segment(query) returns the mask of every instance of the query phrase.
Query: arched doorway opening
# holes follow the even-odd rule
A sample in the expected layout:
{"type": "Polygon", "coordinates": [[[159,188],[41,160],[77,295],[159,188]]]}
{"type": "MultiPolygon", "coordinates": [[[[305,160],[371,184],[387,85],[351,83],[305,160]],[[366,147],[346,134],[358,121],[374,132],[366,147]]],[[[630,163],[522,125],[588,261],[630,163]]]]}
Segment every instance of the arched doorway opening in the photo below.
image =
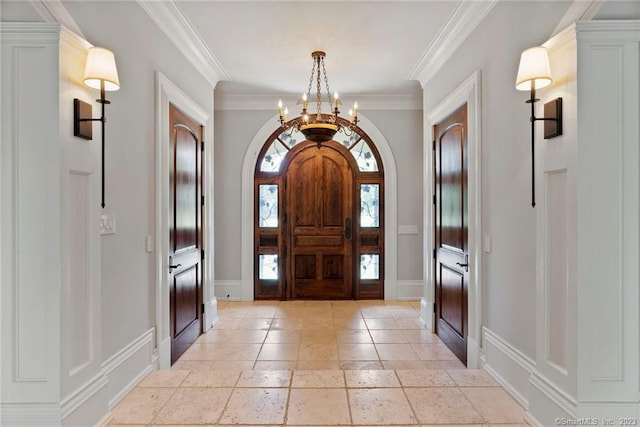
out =
{"type": "Polygon", "coordinates": [[[339,131],[332,141],[316,146],[297,131],[285,131],[280,127],[267,138],[256,160],[254,174],[254,241],[253,278],[255,299],[369,299],[384,297],[385,211],[384,169],[379,152],[370,137],[360,127],[349,133],[339,131]]]}

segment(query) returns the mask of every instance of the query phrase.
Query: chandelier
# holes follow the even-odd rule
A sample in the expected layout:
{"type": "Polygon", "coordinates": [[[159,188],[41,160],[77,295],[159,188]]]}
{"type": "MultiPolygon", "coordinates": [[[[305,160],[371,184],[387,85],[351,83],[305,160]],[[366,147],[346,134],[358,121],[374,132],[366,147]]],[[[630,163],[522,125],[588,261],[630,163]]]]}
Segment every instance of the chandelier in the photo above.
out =
{"type": "Polygon", "coordinates": [[[325,67],[324,60],[326,53],[322,51],[314,51],[311,55],[313,59],[313,64],[307,92],[303,94],[302,103],[302,111],[300,117],[287,121],[288,110],[280,100],[278,104],[279,112],[279,120],[282,127],[291,133],[295,130],[300,131],[308,140],[319,144],[332,140],[334,135],[340,130],[349,136],[356,129],[358,121],[357,113],[358,105],[354,103],[353,109],[349,111],[349,125],[341,124],[338,118],[340,112],[338,108],[340,101],[336,91],[332,99],[325,67]],[[308,103],[315,77],[316,85],[316,114],[311,114],[307,111],[308,103]],[[326,88],[326,100],[333,108],[333,112],[326,114],[322,113],[322,105],[323,99],[321,87],[321,77],[323,77],[326,88]]]}

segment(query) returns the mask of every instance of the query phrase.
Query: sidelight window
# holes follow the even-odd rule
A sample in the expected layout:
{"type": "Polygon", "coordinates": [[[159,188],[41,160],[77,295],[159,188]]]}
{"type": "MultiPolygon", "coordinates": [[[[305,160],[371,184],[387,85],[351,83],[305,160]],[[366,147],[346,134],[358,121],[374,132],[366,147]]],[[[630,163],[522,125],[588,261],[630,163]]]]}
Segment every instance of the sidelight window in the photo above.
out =
{"type": "Polygon", "coordinates": [[[380,184],[360,184],[360,227],[368,227],[375,228],[380,226],[379,222],[380,200],[380,184]]]}
{"type": "Polygon", "coordinates": [[[272,184],[259,185],[259,227],[264,228],[278,228],[278,185],[272,184]]]}
{"type": "Polygon", "coordinates": [[[362,254],[360,257],[360,279],[367,280],[379,280],[379,258],[380,258],[378,254],[362,254]]]}

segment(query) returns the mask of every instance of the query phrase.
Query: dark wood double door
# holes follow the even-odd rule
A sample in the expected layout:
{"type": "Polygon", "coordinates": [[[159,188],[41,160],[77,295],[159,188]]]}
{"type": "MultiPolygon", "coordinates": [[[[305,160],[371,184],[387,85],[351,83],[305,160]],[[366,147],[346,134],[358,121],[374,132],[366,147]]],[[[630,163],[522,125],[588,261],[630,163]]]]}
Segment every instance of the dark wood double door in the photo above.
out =
{"type": "Polygon", "coordinates": [[[288,166],[285,174],[286,208],[287,269],[288,297],[292,299],[349,299],[353,297],[354,267],[353,260],[354,198],[353,193],[354,181],[352,168],[347,159],[350,154],[325,146],[317,147],[313,146],[301,151],[295,155],[288,166]]]}

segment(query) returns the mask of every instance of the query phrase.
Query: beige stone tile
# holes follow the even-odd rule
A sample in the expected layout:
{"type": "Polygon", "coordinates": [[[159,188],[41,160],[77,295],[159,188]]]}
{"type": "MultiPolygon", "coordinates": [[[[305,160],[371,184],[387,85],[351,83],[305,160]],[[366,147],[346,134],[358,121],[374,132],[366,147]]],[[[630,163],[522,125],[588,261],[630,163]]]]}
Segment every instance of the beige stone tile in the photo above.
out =
{"type": "Polygon", "coordinates": [[[481,423],[484,421],[482,417],[474,408],[465,397],[463,393],[457,388],[405,388],[404,390],[420,423],[425,424],[458,424],[481,423]]]}
{"type": "Polygon", "coordinates": [[[291,387],[296,388],[341,388],[345,387],[344,371],[340,370],[297,370],[293,372],[293,377],[291,387]]]}
{"type": "Polygon", "coordinates": [[[297,360],[288,360],[284,361],[274,360],[267,360],[263,361],[259,360],[255,362],[253,369],[256,370],[293,370],[297,368],[297,360]]]}
{"type": "Polygon", "coordinates": [[[394,317],[399,328],[408,330],[411,329],[420,330],[418,329],[425,328],[423,322],[418,318],[401,317],[397,318],[394,317]]]}
{"type": "Polygon", "coordinates": [[[285,387],[289,387],[291,379],[291,370],[244,370],[242,373],[235,387],[251,387],[255,388],[278,387],[280,388],[285,387]]]}
{"type": "Polygon", "coordinates": [[[138,385],[138,387],[178,387],[191,372],[187,370],[166,370],[162,371],[154,371],[149,373],[138,385]]]}
{"type": "Polygon", "coordinates": [[[351,424],[346,389],[330,389],[291,389],[287,414],[287,424],[294,425],[346,425],[351,424]]]}
{"type": "Polygon", "coordinates": [[[333,318],[331,312],[326,315],[332,317],[316,318],[303,318],[302,328],[303,330],[312,329],[312,330],[316,329],[325,330],[330,329],[328,330],[333,330],[334,325],[333,324],[333,318]]]}
{"type": "Polygon", "coordinates": [[[339,360],[299,360],[297,363],[297,369],[304,370],[336,370],[341,369],[339,360]]]}
{"type": "Polygon", "coordinates": [[[303,321],[303,317],[297,318],[275,318],[272,323],[270,329],[271,331],[276,330],[298,330],[302,329],[303,321]]]}
{"type": "Polygon", "coordinates": [[[197,342],[200,343],[263,343],[268,332],[261,330],[249,330],[239,329],[229,330],[225,329],[223,330],[211,330],[205,334],[201,335],[197,342]]]}
{"type": "Polygon", "coordinates": [[[296,343],[284,343],[280,344],[263,344],[263,345],[258,357],[258,360],[297,360],[298,358],[299,349],[300,345],[296,343]]]}
{"type": "Polygon", "coordinates": [[[378,361],[379,359],[378,354],[374,345],[375,344],[357,344],[339,343],[338,345],[339,355],[340,360],[344,361],[348,360],[371,361],[378,361]]]}
{"type": "Polygon", "coordinates": [[[210,369],[215,370],[220,370],[239,371],[247,369],[252,369],[254,365],[254,361],[213,361],[211,364],[210,369]]]}
{"type": "Polygon", "coordinates": [[[333,306],[332,309],[333,317],[334,319],[338,318],[351,319],[361,319],[362,317],[359,307],[355,306],[333,306]]]}
{"type": "Polygon", "coordinates": [[[341,330],[336,333],[336,339],[338,343],[361,343],[368,344],[372,343],[372,339],[370,334],[368,330],[357,330],[341,330]]]}
{"type": "Polygon", "coordinates": [[[191,372],[190,374],[181,385],[181,387],[188,387],[192,388],[199,387],[234,387],[240,375],[241,371],[239,370],[209,370],[207,371],[203,371],[191,372]]]}
{"type": "Polygon", "coordinates": [[[378,319],[392,318],[391,312],[385,307],[362,307],[361,310],[361,314],[363,318],[368,319],[373,319],[380,318],[378,319]]]}
{"type": "Polygon", "coordinates": [[[499,387],[499,385],[485,370],[463,369],[449,370],[449,374],[458,386],[465,387],[499,387]]]}
{"type": "Polygon", "coordinates": [[[334,329],[339,330],[364,330],[368,328],[363,318],[357,317],[359,318],[334,318],[334,329]]]}
{"type": "Polygon", "coordinates": [[[400,369],[404,370],[419,369],[425,369],[425,361],[415,360],[397,361],[399,360],[386,360],[381,362],[383,364],[383,368],[386,369],[396,370],[400,369]]]}
{"type": "Polygon", "coordinates": [[[247,388],[234,390],[220,419],[218,424],[284,424],[285,411],[288,395],[288,389],[268,388],[247,388]]]}
{"type": "Polygon", "coordinates": [[[301,343],[299,355],[299,360],[338,360],[338,353],[337,344],[334,342],[313,342],[309,344],[301,343]]]}
{"type": "Polygon", "coordinates": [[[151,423],[164,404],[170,399],[177,389],[173,388],[135,388],[114,408],[112,418],[110,422],[114,424],[147,424],[151,423]]]}
{"type": "Polygon", "coordinates": [[[425,329],[413,329],[411,330],[403,330],[402,332],[410,343],[415,343],[419,344],[426,343],[435,343],[438,339],[437,335],[433,334],[432,332],[425,329]]]}
{"type": "Polygon", "coordinates": [[[360,425],[382,425],[405,424],[416,424],[416,418],[401,388],[399,389],[387,388],[385,389],[348,389],[349,400],[353,424],[360,425]]]}
{"type": "Polygon", "coordinates": [[[185,360],[179,359],[171,366],[171,370],[186,370],[190,371],[211,370],[212,361],[189,360],[185,360]]]}
{"type": "Polygon", "coordinates": [[[336,337],[334,329],[305,329],[303,328],[301,332],[301,344],[306,345],[306,344],[321,343],[336,343],[336,337]]]}
{"type": "Polygon", "coordinates": [[[228,318],[230,317],[219,316],[219,321],[215,324],[214,328],[217,330],[226,329],[237,329],[243,319],[240,317],[236,317],[228,318]]]}
{"type": "Polygon", "coordinates": [[[494,387],[469,387],[460,389],[475,408],[488,423],[524,423],[524,409],[507,393],[502,388],[494,387]]]}
{"type": "Polygon", "coordinates": [[[340,369],[345,370],[380,370],[384,369],[382,362],[378,361],[341,361],[340,364],[340,369]]]}
{"type": "Polygon", "coordinates": [[[345,373],[347,387],[352,388],[380,388],[391,387],[400,388],[400,383],[396,375],[395,371],[389,370],[347,370],[345,373]]]}
{"type": "Polygon", "coordinates": [[[377,344],[382,343],[408,343],[407,339],[401,330],[371,330],[370,332],[373,342],[377,344]]]}
{"type": "Polygon", "coordinates": [[[411,344],[375,344],[378,353],[381,360],[419,360],[420,358],[416,352],[411,344]]]}
{"type": "Polygon", "coordinates": [[[445,370],[434,370],[416,369],[414,370],[397,370],[396,372],[403,387],[454,387],[455,383],[447,373],[445,370]]]}
{"type": "Polygon", "coordinates": [[[421,360],[458,360],[456,356],[444,345],[431,343],[433,344],[413,344],[414,347],[421,360]]]}
{"type": "Polygon", "coordinates": [[[255,360],[261,347],[261,344],[232,343],[218,344],[199,344],[195,343],[184,353],[181,359],[186,360],[226,360],[230,361],[245,360],[255,360]]]}
{"type": "Polygon", "coordinates": [[[242,319],[239,323],[237,329],[244,330],[265,330],[265,331],[269,329],[273,319],[261,318],[257,317],[253,318],[242,319]]]}
{"type": "Polygon", "coordinates": [[[220,416],[231,393],[232,389],[228,388],[180,388],[175,393],[163,406],[155,418],[153,423],[162,424],[196,424],[215,423],[220,416]]]}
{"type": "Polygon", "coordinates": [[[296,344],[300,342],[301,338],[301,329],[295,330],[273,330],[269,331],[264,342],[269,344],[276,343],[291,343],[296,344]]]}
{"type": "Polygon", "coordinates": [[[406,318],[419,319],[419,312],[407,306],[387,306],[388,310],[393,318],[397,319],[402,318],[406,318]]]}
{"type": "Polygon", "coordinates": [[[460,360],[456,359],[454,360],[439,360],[423,361],[424,365],[424,369],[445,369],[449,370],[456,369],[466,369],[466,367],[460,360]]]}
{"type": "Polygon", "coordinates": [[[386,329],[400,329],[395,319],[391,318],[366,318],[365,321],[369,330],[386,329]]]}

